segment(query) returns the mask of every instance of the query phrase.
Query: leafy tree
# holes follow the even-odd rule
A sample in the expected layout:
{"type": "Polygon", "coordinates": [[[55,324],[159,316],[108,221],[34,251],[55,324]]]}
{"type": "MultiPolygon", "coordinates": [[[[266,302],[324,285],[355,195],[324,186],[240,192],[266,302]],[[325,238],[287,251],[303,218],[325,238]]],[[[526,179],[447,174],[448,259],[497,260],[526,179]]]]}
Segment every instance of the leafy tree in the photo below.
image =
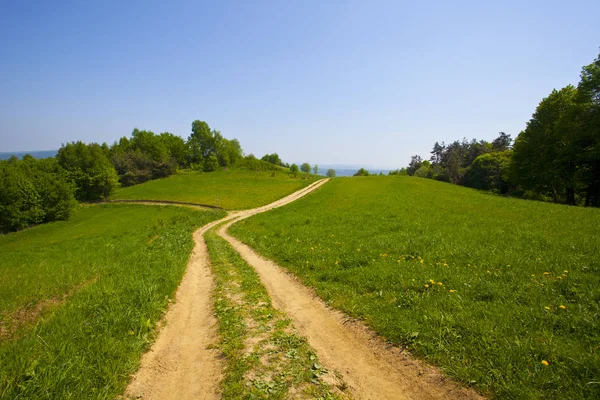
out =
{"type": "Polygon", "coordinates": [[[159,135],[161,141],[167,149],[169,156],[172,162],[181,168],[185,167],[187,165],[186,152],[186,143],[183,138],[168,132],[164,132],[159,135]]]}
{"type": "Polygon", "coordinates": [[[327,177],[332,177],[330,178],[336,177],[336,170],[334,169],[328,169],[327,173],[327,177]]]}
{"type": "Polygon", "coordinates": [[[300,168],[303,173],[309,174],[311,170],[311,168],[310,164],[309,164],[305,162],[305,163],[302,164],[300,168]]]}
{"type": "Polygon", "coordinates": [[[8,161],[0,161],[0,232],[8,232],[21,229],[34,224],[59,220],[68,219],[76,203],[74,197],[74,187],[67,181],[66,173],[59,165],[56,159],[52,158],[37,160],[32,157],[26,157],[21,161],[12,159],[8,161]]]}
{"type": "Polygon", "coordinates": [[[56,157],[59,163],[67,172],[67,177],[75,186],[75,197],[79,200],[86,200],[91,201],[104,199],[108,198],[111,193],[118,185],[118,177],[114,167],[105,154],[100,145],[93,143],[87,145],[80,141],[66,144],[60,148],[56,157]]]}
{"type": "Polygon", "coordinates": [[[562,117],[567,115],[574,105],[577,90],[570,85],[559,91],[555,90],[547,97],[542,100],[527,125],[526,129],[520,133],[515,142],[514,146],[512,175],[523,188],[535,191],[542,194],[550,194],[557,203],[564,198],[568,204],[575,204],[575,178],[576,166],[568,152],[571,145],[572,136],[569,131],[560,128],[559,122],[562,117]]]}
{"type": "Polygon", "coordinates": [[[433,172],[431,164],[429,161],[426,160],[422,162],[420,167],[414,172],[414,176],[425,178],[433,178],[433,172]]]}
{"type": "Polygon", "coordinates": [[[484,190],[489,190],[503,194],[507,193],[510,189],[509,174],[510,165],[512,156],[511,151],[486,153],[476,158],[472,165],[467,168],[465,179],[465,185],[471,187],[484,190]]]}
{"type": "Polygon", "coordinates": [[[366,169],[362,168],[361,168],[352,176],[368,176],[371,174],[366,169]]]}
{"type": "Polygon", "coordinates": [[[412,176],[421,166],[422,162],[422,158],[418,155],[412,155],[411,160],[407,169],[407,173],[412,176]]]}
{"type": "Polygon", "coordinates": [[[271,163],[275,165],[281,165],[283,164],[278,154],[276,153],[272,153],[274,154],[267,154],[260,159],[262,160],[271,163]]]}
{"type": "Polygon", "coordinates": [[[293,174],[297,174],[299,172],[299,168],[298,168],[297,164],[293,163],[290,167],[290,172],[293,174]]]}
{"type": "Polygon", "coordinates": [[[316,175],[318,175],[318,171],[319,171],[318,165],[315,164],[313,167],[313,173],[316,175]]]}
{"type": "Polygon", "coordinates": [[[219,167],[219,161],[216,155],[217,154],[210,154],[208,158],[206,160],[204,164],[204,171],[207,172],[211,172],[216,171],[219,167]]]}
{"type": "Polygon", "coordinates": [[[582,68],[581,77],[578,87],[578,96],[576,100],[576,107],[568,118],[567,124],[571,124],[576,133],[575,140],[577,151],[578,178],[584,187],[585,197],[585,205],[600,207],[600,54],[592,63],[582,68]]]}

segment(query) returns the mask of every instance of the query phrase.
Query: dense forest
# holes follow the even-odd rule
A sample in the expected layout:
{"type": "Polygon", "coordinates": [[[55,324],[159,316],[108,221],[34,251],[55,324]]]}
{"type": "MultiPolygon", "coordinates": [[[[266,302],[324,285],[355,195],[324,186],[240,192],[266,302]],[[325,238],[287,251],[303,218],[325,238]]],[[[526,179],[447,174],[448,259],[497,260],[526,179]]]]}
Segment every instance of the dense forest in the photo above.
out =
{"type": "Polygon", "coordinates": [[[583,67],[577,87],[571,85],[559,90],[554,90],[540,102],[524,130],[520,132],[513,144],[511,136],[501,132],[497,138],[491,142],[465,139],[448,144],[435,142],[429,160],[424,160],[418,155],[412,156],[408,167],[389,173],[411,175],[439,180],[476,188],[533,199],[552,201],[558,203],[600,207],[600,56],[589,65],[583,67]]]}

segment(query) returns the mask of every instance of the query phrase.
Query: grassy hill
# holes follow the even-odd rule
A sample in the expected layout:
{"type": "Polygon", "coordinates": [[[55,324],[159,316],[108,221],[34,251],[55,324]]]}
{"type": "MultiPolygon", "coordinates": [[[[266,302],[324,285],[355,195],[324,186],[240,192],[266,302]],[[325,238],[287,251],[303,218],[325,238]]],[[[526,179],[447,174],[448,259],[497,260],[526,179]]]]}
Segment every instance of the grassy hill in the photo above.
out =
{"type": "Polygon", "coordinates": [[[248,209],[264,205],[272,202],[312,183],[317,177],[310,176],[308,180],[301,174],[296,177],[292,177],[278,167],[273,166],[277,170],[269,171],[252,171],[244,169],[233,169],[208,173],[186,172],[163,179],[155,180],[138,185],[116,190],[113,198],[119,200],[159,200],[176,201],[217,206],[226,209],[248,209]]]}
{"type": "Polygon", "coordinates": [[[226,215],[221,211],[201,211],[184,208],[135,205],[106,204],[80,208],[69,221],[50,223],[0,237],[0,398],[112,398],[121,393],[131,373],[136,369],[141,355],[151,342],[155,324],[162,315],[180,282],[193,246],[192,232],[200,226],[226,215]]]}
{"type": "Polygon", "coordinates": [[[289,269],[333,306],[364,320],[385,338],[440,366],[451,376],[501,398],[600,398],[600,354],[600,210],[579,208],[501,197],[449,184],[412,177],[393,176],[335,179],[307,198],[285,207],[252,217],[233,226],[232,233],[261,252],[289,269]]]}

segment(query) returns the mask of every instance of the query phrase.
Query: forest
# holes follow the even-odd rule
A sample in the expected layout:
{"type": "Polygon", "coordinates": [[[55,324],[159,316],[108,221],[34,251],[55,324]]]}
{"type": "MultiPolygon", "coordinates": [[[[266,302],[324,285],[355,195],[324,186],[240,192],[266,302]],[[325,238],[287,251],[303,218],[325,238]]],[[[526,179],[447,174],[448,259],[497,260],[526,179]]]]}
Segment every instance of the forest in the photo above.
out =
{"type": "Polygon", "coordinates": [[[563,204],[599,207],[600,203],[600,56],[582,69],[577,87],[570,85],[559,90],[554,90],[540,102],[529,121],[513,142],[511,136],[503,132],[491,143],[483,140],[457,140],[449,144],[435,142],[430,159],[425,161],[420,155],[411,156],[409,167],[394,171],[389,174],[404,174],[440,180],[460,185],[531,199],[550,201],[563,204]]]}

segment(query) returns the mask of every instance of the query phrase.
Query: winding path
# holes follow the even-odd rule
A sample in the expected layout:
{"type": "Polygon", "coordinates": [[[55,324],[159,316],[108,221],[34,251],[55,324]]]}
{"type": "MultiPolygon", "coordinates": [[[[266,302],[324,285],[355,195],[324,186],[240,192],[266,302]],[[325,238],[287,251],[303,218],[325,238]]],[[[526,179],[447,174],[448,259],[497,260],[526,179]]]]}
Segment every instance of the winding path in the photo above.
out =
{"type": "Polygon", "coordinates": [[[214,284],[209,265],[208,252],[202,236],[210,229],[225,222],[218,232],[256,270],[273,301],[274,306],[287,314],[301,334],[306,337],[324,365],[330,370],[334,370],[347,387],[346,392],[356,399],[470,399],[481,398],[478,394],[443,377],[439,370],[413,359],[408,355],[386,344],[361,323],[347,320],[343,314],[328,307],[309,289],[274,263],[261,257],[246,245],[227,234],[228,226],[253,215],[285,205],[306,195],[328,181],[323,179],[271,204],[256,209],[234,212],[201,228],[194,233],[195,248],[176,296],[176,302],[167,313],[166,322],[151,350],[143,356],[141,367],[127,389],[126,395],[133,398],[154,399],[219,399],[219,383],[222,370],[219,359],[219,352],[214,347],[218,341],[216,322],[212,309],[211,292],[214,284]]]}

